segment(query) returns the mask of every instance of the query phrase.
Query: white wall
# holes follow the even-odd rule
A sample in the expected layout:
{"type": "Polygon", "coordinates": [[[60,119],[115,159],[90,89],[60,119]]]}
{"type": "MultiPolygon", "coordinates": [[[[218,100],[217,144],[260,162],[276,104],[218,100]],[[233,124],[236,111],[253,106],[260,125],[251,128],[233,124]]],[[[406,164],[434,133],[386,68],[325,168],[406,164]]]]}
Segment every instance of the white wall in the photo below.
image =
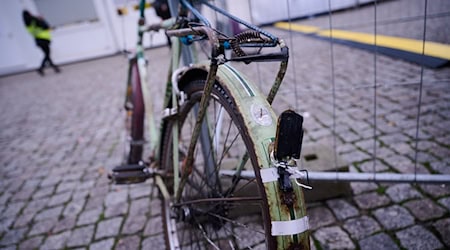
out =
{"type": "MultiPolygon", "coordinates": [[[[333,0],[329,2],[329,0],[281,0],[277,1],[269,0],[249,0],[252,11],[252,19],[255,24],[265,24],[283,20],[287,20],[289,16],[292,19],[309,16],[321,13],[327,13],[331,7],[332,11],[346,8],[360,4],[369,2],[373,2],[373,0],[333,0]],[[332,6],[329,6],[330,2],[332,6]]],[[[235,2],[239,0],[227,0],[230,2],[235,2]]]]}
{"type": "Polygon", "coordinates": [[[39,51],[34,49],[35,46],[34,41],[27,33],[23,24],[22,17],[22,10],[23,8],[20,2],[16,0],[3,0],[0,9],[0,74],[5,73],[16,72],[28,67],[31,65],[36,65],[40,62],[38,58],[40,55],[39,51]]]}
{"type": "MultiPolygon", "coordinates": [[[[136,42],[137,23],[139,11],[134,9],[135,2],[131,1],[107,0],[92,0],[99,20],[93,22],[87,22],[61,26],[52,31],[51,55],[56,64],[61,64],[114,54],[120,51],[132,49],[136,42]],[[117,8],[125,8],[127,13],[121,16],[117,15],[117,8]]],[[[40,64],[44,54],[36,47],[34,40],[27,32],[23,23],[21,14],[23,9],[27,9],[34,14],[38,14],[34,0],[1,0],[0,13],[0,75],[36,69],[40,64]]],[[[224,4],[231,13],[249,22],[257,24],[264,24],[287,19],[289,13],[292,18],[296,18],[321,13],[328,11],[328,0],[282,0],[278,1],[268,0],[225,0],[224,4]]],[[[161,31],[153,35],[151,40],[149,35],[144,36],[144,46],[148,47],[166,44],[165,34],[161,31]]],[[[359,3],[368,2],[373,0],[332,0],[332,10],[348,7],[359,3]]],[[[145,12],[148,24],[159,20],[155,13],[153,8],[148,8],[145,12]]],[[[215,23],[216,15],[205,9],[206,15],[215,23]]]]}
{"type": "Polygon", "coordinates": [[[94,22],[85,22],[56,28],[52,33],[53,37],[52,42],[52,52],[57,63],[64,63],[77,61],[81,59],[87,59],[114,53],[117,49],[113,31],[109,23],[108,18],[109,14],[103,0],[92,0],[98,16],[98,21],[94,22]]]}

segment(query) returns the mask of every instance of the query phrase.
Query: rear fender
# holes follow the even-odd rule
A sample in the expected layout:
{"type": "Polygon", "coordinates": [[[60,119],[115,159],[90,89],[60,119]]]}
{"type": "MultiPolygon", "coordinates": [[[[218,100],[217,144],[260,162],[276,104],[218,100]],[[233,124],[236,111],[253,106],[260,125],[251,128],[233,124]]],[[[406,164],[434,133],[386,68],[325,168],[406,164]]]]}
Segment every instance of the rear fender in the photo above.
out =
{"type": "MultiPolygon", "coordinates": [[[[254,171],[257,178],[261,178],[260,173],[261,169],[273,167],[269,154],[269,147],[274,140],[276,132],[277,118],[265,96],[261,94],[256,86],[239,72],[228,64],[219,65],[215,81],[228,91],[236,106],[238,113],[241,114],[243,120],[253,141],[251,145],[256,153],[256,159],[252,159],[253,163],[260,167],[254,171]]],[[[269,208],[270,220],[273,222],[286,222],[300,219],[306,217],[306,211],[302,189],[293,182],[295,202],[293,208],[288,208],[288,206],[283,204],[283,195],[278,186],[278,181],[263,183],[262,189],[268,198],[266,202],[269,208]]],[[[293,235],[273,236],[277,238],[277,246],[269,246],[270,249],[309,249],[309,237],[307,231],[293,235]]],[[[179,88],[193,80],[207,78],[209,67],[209,63],[201,63],[193,66],[183,72],[178,81],[179,88]]],[[[272,235],[272,228],[267,233],[272,235]]]]}

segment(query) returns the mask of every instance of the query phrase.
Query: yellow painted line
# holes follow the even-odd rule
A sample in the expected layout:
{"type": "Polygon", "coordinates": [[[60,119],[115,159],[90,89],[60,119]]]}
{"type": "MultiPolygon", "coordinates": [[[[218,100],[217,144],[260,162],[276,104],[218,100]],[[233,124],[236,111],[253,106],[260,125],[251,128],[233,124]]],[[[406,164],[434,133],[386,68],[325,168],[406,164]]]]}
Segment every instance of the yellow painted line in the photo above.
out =
{"type": "MultiPolygon", "coordinates": [[[[324,37],[329,37],[361,43],[370,45],[374,45],[411,52],[419,54],[422,54],[423,48],[423,41],[405,38],[380,35],[376,35],[376,43],[375,40],[375,36],[371,34],[340,30],[321,30],[317,27],[300,25],[283,22],[275,24],[275,27],[286,29],[290,29],[308,34],[315,34],[324,37]],[[301,31],[303,30],[309,31],[310,32],[301,31]]],[[[424,55],[450,60],[450,45],[435,42],[425,41],[424,55]]]]}
{"type": "Polygon", "coordinates": [[[347,40],[371,45],[375,45],[385,47],[402,50],[419,54],[422,54],[423,48],[425,55],[441,58],[450,60],[450,45],[438,43],[427,41],[425,41],[425,49],[423,46],[423,41],[405,38],[396,37],[380,35],[376,35],[376,39],[373,34],[370,34],[355,32],[339,30],[326,30],[315,33],[320,36],[329,37],[332,35],[333,38],[347,40]]]}
{"type": "Polygon", "coordinates": [[[315,33],[321,30],[320,29],[320,28],[314,26],[300,25],[292,23],[284,22],[276,22],[274,26],[278,28],[290,30],[290,29],[295,31],[304,33],[308,34],[315,33]]]}

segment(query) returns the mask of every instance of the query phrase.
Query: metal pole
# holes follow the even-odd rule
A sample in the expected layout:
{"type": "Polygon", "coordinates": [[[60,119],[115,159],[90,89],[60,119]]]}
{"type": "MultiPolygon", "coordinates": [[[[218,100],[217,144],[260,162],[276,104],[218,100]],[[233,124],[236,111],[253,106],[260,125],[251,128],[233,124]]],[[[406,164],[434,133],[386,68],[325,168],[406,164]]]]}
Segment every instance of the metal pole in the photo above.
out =
{"type": "MultiPolygon", "coordinates": [[[[379,182],[408,183],[422,183],[445,184],[450,184],[450,175],[438,174],[408,174],[386,173],[363,173],[337,172],[308,172],[309,181],[343,182],[379,182]]],[[[253,171],[241,171],[240,177],[246,179],[252,179],[256,177],[253,171]]],[[[236,171],[228,170],[220,171],[220,175],[227,176],[233,176],[236,171]]],[[[300,177],[304,179],[305,175],[302,173],[300,177]]]]}
{"type": "Polygon", "coordinates": [[[396,182],[400,183],[404,182],[411,183],[415,182],[420,183],[450,183],[450,175],[443,175],[435,174],[437,175],[425,174],[408,174],[386,173],[362,173],[332,172],[308,172],[309,178],[310,180],[319,181],[331,181],[354,182],[396,182]]]}

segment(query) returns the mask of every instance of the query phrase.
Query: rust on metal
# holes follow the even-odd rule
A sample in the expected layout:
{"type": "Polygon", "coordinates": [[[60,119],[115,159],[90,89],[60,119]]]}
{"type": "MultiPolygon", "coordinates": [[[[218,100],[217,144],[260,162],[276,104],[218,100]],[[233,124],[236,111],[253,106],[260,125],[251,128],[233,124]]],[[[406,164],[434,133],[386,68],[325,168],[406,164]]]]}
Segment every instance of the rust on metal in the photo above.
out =
{"type": "Polygon", "coordinates": [[[272,103],[281,85],[287,70],[288,62],[289,61],[282,61],[280,65],[280,67],[274,82],[271,88],[267,97],[267,100],[269,104],[273,104],[272,103]]]}
{"type": "Polygon", "coordinates": [[[296,197],[294,192],[293,191],[291,192],[282,192],[282,203],[288,207],[294,206],[292,205],[296,203],[296,197]]]}

